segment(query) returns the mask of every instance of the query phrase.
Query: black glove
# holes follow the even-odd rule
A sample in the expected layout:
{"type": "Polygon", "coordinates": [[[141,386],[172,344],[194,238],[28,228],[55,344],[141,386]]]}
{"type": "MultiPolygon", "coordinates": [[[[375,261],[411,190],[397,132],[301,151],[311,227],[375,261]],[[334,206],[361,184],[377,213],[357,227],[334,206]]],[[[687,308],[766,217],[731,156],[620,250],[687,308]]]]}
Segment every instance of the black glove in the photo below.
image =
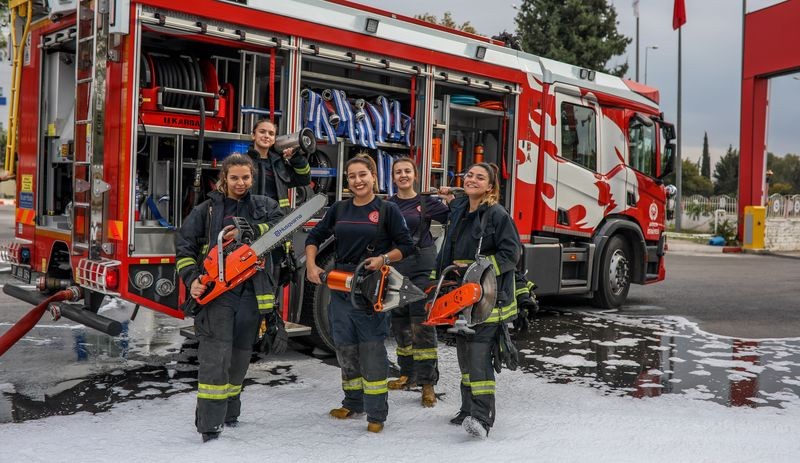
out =
{"type": "Polygon", "coordinates": [[[518,313],[516,319],[514,319],[513,323],[514,333],[527,333],[530,327],[529,314],[528,310],[526,306],[518,306],[518,313]]]}
{"type": "Polygon", "coordinates": [[[288,346],[288,334],[285,329],[284,323],[282,319],[275,310],[264,315],[264,320],[266,324],[266,331],[263,336],[260,343],[259,350],[266,354],[270,353],[281,354],[285,352],[288,346]]]}

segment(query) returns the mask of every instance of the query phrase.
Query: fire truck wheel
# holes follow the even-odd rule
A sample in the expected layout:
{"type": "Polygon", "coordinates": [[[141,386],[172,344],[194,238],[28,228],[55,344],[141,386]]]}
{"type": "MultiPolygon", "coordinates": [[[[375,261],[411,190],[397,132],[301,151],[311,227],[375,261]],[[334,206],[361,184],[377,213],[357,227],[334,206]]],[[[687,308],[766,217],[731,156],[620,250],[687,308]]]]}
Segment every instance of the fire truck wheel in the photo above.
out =
{"type": "MultiPolygon", "coordinates": [[[[305,279],[304,298],[300,319],[302,324],[313,327],[312,333],[308,339],[314,346],[334,352],[334,346],[332,336],[330,330],[330,324],[328,316],[328,307],[330,299],[330,290],[325,284],[319,285],[312,284],[305,279]]],[[[334,252],[327,252],[322,255],[318,256],[318,265],[327,272],[333,269],[334,265],[334,252]]]]}
{"type": "Polygon", "coordinates": [[[630,270],[631,254],[623,239],[619,236],[613,236],[608,242],[604,250],[599,270],[599,286],[594,295],[594,305],[607,309],[620,307],[626,300],[631,281],[630,270]]]}

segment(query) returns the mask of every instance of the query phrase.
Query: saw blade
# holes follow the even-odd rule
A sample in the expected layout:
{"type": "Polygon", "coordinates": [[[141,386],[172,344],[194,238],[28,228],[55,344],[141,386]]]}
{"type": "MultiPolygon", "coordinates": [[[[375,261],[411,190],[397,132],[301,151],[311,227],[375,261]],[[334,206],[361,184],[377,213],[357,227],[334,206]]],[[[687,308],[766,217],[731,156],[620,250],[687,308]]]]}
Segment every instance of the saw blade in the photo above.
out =
{"type": "Polygon", "coordinates": [[[279,222],[270,228],[250,245],[250,248],[260,256],[276,247],[306,223],[319,211],[327,204],[327,196],[324,194],[318,194],[312,197],[299,207],[291,211],[279,222]]]}

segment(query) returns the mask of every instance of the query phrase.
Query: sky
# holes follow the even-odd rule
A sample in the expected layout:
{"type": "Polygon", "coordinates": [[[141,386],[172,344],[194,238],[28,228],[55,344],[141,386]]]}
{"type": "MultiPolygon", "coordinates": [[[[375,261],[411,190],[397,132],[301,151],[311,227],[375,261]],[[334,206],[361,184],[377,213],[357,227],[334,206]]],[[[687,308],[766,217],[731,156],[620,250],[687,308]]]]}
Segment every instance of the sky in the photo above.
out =
{"type": "MultiPolygon", "coordinates": [[[[731,144],[735,149],[739,145],[740,104],[742,0],[686,0],[687,22],[682,29],[682,154],[684,158],[698,159],[702,151],[704,132],[708,133],[712,163],[719,159],[731,144]]],[[[648,52],[647,84],[660,89],[662,107],[668,120],[677,122],[677,52],[678,32],[672,30],[672,0],[640,0],[640,81],[644,82],[645,46],[658,46],[648,52]]],[[[458,24],[468,21],[483,35],[494,35],[503,30],[514,31],[516,27],[514,19],[520,0],[496,0],[487,8],[487,3],[474,0],[440,0],[433,2],[425,0],[358,0],[362,3],[407,15],[427,12],[439,17],[448,10],[458,24]]],[[[800,114],[800,80],[785,76],[772,81],[767,150],[777,154],[800,153],[796,122],[800,114]]],[[[635,19],[631,0],[611,0],[617,11],[620,32],[633,39],[635,35],[635,19]]],[[[635,40],[624,55],[611,61],[611,65],[627,60],[629,64],[628,78],[635,78],[635,40]]],[[[781,2],[777,0],[748,0],[746,11],[750,12],[781,2]]]]}
{"type": "MultiPolygon", "coordinates": [[[[703,135],[708,132],[712,163],[716,162],[730,145],[739,147],[742,2],[738,0],[686,0],[687,22],[682,29],[683,82],[682,93],[682,154],[684,158],[698,159],[702,151],[703,135]]],[[[671,29],[673,0],[640,0],[640,81],[644,81],[646,53],[647,57],[647,83],[660,89],[662,106],[668,120],[677,121],[677,32],[671,29]],[[658,46],[645,53],[648,46],[658,46]]],[[[487,9],[487,3],[474,0],[358,0],[362,3],[409,16],[427,12],[440,17],[449,10],[458,23],[468,21],[482,34],[493,35],[503,30],[514,31],[517,0],[496,0],[487,9]]],[[[777,154],[800,153],[796,122],[800,116],[800,73],[773,79],[770,91],[771,102],[768,117],[767,150],[777,154]]],[[[631,0],[610,0],[617,10],[620,32],[631,38],[635,37],[635,21],[631,0]]],[[[610,66],[627,59],[629,66],[628,78],[635,78],[635,41],[623,56],[611,59],[610,66]]],[[[781,2],[777,0],[748,0],[746,9],[750,12],[781,2]]],[[[7,107],[0,107],[0,122],[7,124],[7,107]]],[[[8,82],[0,82],[7,97],[10,89],[8,82]]],[[[0,73],[0,80],[8,80],[7,71],[0,73]]],[[[0,66],[10,70],[10,63],[6,60],[0,66]]]]}
{"type": "MultiPolygon", "coordinates": [[[[83,362],[110,373],[106,382],[88,383],[102,393],[84,389],[75,402],[90,402],[108,389],[131,400],[117,401],[107,410],[97,413],[82,412],[14,423],[0,421],[0,462],[143,462],[166,461],[175,463],[292,461],[311,462],[381,461],[527,462],[538,461],[579,462],[754,462],[795,463],[800,452],[800,398],[789,386],[800,384],[795,361],[800,339],[758,340],[756,351],[732,351],[731,339],[702,332],[694,324],[678,317],[653,317],[636,321],[612,314],[592,316],[584,321],[602,328],[624,322],[619,334],[600,343],[619,353],[659,333],[670,345],[649,345],[659,357],[669,357],[660,371],[650,369],[633,388],[610,389],[595,377],[611,376],[631,365],[639,369],[639,363],[610,354],[606,360],[595,355],[601,348],[577,349],[588,342],[584,332],[540,339],[549,346],[545,356],[521,347],[521,355],[546,365],[550,382],[543,375],[504,370],[497,377],[497,416],[487,440],[477,440],[447,421],[459,410],[459,374],[454,346],[439,346],[440,380],[436,388],[440,398],[435,408],[421,408],[419,391],[391,391],[389,397],[389,416],[382,434],[367,433],[365,418],[340,421],[327,417],[328,409],[340,406],[340,370],[326,361],[291,351],[253,363],[248,372],[239,427],[225,430],[219,439],[203,445],[194,428],[195,375],[176,373],[192,366],[183,359],[167,361],[183,342],[176,328],[182,322],[154,315],[151,338],[133,334],[152,312],[142,312],[124,345],[127,356],[109,349],[107,356],[90,357],[83,362]],[[721,393],[734,395],[723,386],[758,376],[758,388],[748,400],[763,405],[732,407],[714,402],[715,381],[723,378],[721,393]],[[172,373],[132,384],[110,378],[124,374],[121,370],[143,365],[143,371],[158,372],[157,359],[172,373]],[[681,369],[689,371],[682,383],[671,375],[681,369]],[[768,375],[783,377],[780,384],[760,381],[768,375]],[[660,390],[676,383],[682,390],[661,394],[660,390]],[[694,347],[682,345],[689,339],[699,341],[694,347]],[[601,370],[606,373],[585,373],[584,368],[601,370]],[[136,350],[145,357],[129,355],[136,350]]],[[[82,327],[67,322],[41,322],[15,349],[36,345],[69,353],[70,349],[59,349],[59,337],[73,330],[80,335],[82,327]]],[[[0,392],[13,393],[25,368],[9,368],[10,376],[0,379],[0,392]]],[[[82,351],[99,350],[90,337],[79,337],[82,351]]],[[[48,392],[54,395],[82,380],[66,381],[48,392]]],[[[197,355],[190,346],[180,352],[186,359],[197,355]]],[[[118,309],[116,316],[129,315],[131,308],[118,309]]],[[[390,358],[395,362],[394,345],[389,345],[390,358]]]]}

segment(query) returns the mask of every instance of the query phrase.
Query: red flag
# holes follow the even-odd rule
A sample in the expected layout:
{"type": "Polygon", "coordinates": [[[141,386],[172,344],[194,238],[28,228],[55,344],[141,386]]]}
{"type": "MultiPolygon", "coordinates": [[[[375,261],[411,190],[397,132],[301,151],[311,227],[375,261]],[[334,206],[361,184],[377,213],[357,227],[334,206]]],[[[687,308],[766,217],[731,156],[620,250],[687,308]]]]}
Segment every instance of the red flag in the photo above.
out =
{"type": "Polygon", "coordinates": [[[686,23],[686,17],[685,0],[675,0],[674,4],[673,15],[673,29],[675,30],[679,28],[686,23]]]}

